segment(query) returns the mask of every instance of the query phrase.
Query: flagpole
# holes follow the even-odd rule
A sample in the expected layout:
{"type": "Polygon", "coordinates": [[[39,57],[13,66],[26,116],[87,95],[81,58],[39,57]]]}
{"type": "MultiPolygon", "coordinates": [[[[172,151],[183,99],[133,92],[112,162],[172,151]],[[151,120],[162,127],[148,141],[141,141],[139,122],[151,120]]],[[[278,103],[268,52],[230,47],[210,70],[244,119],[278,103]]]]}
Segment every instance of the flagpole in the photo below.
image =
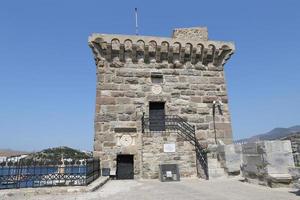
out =
{"type": "Polygon", "coordinates": [[[136,35],[138,35],[138,17],[137,8],[135,8],[135,26],[136,30],[134,31],[136,31],[136,35]]]}

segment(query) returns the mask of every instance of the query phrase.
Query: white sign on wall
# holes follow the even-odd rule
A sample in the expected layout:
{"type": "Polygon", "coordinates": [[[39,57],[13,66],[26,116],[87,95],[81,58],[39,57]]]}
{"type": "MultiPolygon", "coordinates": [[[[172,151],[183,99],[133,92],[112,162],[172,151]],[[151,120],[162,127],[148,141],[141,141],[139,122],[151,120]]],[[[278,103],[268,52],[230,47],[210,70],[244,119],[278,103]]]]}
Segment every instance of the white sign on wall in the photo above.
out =
{"type": "Polygon", "coordinates": [[[175,152],[175,144],[174,143],[172,144],[164,144],[164,152],[175,152]]]}
{"type": "Polygon", "coordinates": [[[166,177],[171,178],[172,178],[173,174],[172,176],[172,171],[166,171],[166,177]]]}

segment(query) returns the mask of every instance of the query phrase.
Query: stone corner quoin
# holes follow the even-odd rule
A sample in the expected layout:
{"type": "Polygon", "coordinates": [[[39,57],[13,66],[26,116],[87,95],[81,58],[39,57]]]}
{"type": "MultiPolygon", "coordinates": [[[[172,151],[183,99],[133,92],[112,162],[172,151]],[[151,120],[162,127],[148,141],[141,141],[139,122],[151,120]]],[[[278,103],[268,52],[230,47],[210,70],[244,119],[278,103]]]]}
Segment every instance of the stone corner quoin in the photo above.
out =
{"type": "Polygon", "coordinates": [[[149,178],[158,178],[160,164],[178,164],[181,177],[197,177],[198,165],[193,145],[175,133],[145,135],[142,131],[141,119],[144,112],[147,117],[155,111],[159,102],[163,103],[163,112],[167,115],[175,115],[179,116],[195,127],[195,135],[201,144],[209,144],[214,142],[214,135],[212,111],[213,101],[220,100],[222,104],[223,115],[216,114],[216,124],[217,138],[227,144],[232,143],[231,124],[226,86],[223,67],[226,62],[235,51],[235,47],[232,42],[214,41],[208,40],[207,27],[174,29],[172,38],[134,35],[93,34],[88,38],[88,43],[92,50],[96,65],[97,82],[96,95],[95,123],[94,156],[101,158],[101,168],[109,168],[111,174],[118,173],[118,163],[120,159],[119,155],[133,155],[134,177],[149,178]],[[174,144],[175,148],[174,152],[166,152],[163,144],[174,144]]]}

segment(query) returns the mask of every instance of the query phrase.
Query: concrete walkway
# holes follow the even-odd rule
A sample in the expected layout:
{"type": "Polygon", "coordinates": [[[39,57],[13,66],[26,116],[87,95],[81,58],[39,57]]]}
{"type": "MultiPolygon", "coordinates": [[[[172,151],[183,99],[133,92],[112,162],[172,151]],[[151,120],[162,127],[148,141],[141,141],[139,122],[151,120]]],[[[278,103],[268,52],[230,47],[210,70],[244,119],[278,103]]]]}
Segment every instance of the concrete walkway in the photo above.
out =
{"type": "Polygon", "coordinates": [[[33,195],[18,196],[14,195],[9,197],[4,198],[8,200],[16,199],[41,200],[87,200],[94,200],[98,199],[105,200],[161,200],[194,200],[198,199],[209,200],[264,200],[268,199],[277,200],[300,200],[300,192],[292,189],[282,188],[272,188],[244,183],[236,179],[221,179],[208,181],[195,179],[184,179],[179,182],[171,182],[163,183],[156,180],[143,180],[145,181],[130,180],[118,181],[114,180],[107,183],[101,188],[95,192],[67,194],[61,194],[33,195]]]}

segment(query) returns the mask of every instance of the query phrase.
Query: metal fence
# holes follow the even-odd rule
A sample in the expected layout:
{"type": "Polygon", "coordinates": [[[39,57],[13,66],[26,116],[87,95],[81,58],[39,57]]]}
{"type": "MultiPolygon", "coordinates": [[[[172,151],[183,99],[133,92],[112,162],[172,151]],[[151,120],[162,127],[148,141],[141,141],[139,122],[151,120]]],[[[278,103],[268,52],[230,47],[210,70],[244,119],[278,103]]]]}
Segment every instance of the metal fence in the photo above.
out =
{"type": "Polygon", "coordinates": [[[36,162],[32,161],[28,162],[20,161],[14,163],[12,162],[0,162],[0,189],[20,188],[35,187],[62,186],[78,186],[87,185],[92,182],[100,176],[100,163],[99,159],[86,159],[79,161],[50,163],[48,162],[36,162]]]}

